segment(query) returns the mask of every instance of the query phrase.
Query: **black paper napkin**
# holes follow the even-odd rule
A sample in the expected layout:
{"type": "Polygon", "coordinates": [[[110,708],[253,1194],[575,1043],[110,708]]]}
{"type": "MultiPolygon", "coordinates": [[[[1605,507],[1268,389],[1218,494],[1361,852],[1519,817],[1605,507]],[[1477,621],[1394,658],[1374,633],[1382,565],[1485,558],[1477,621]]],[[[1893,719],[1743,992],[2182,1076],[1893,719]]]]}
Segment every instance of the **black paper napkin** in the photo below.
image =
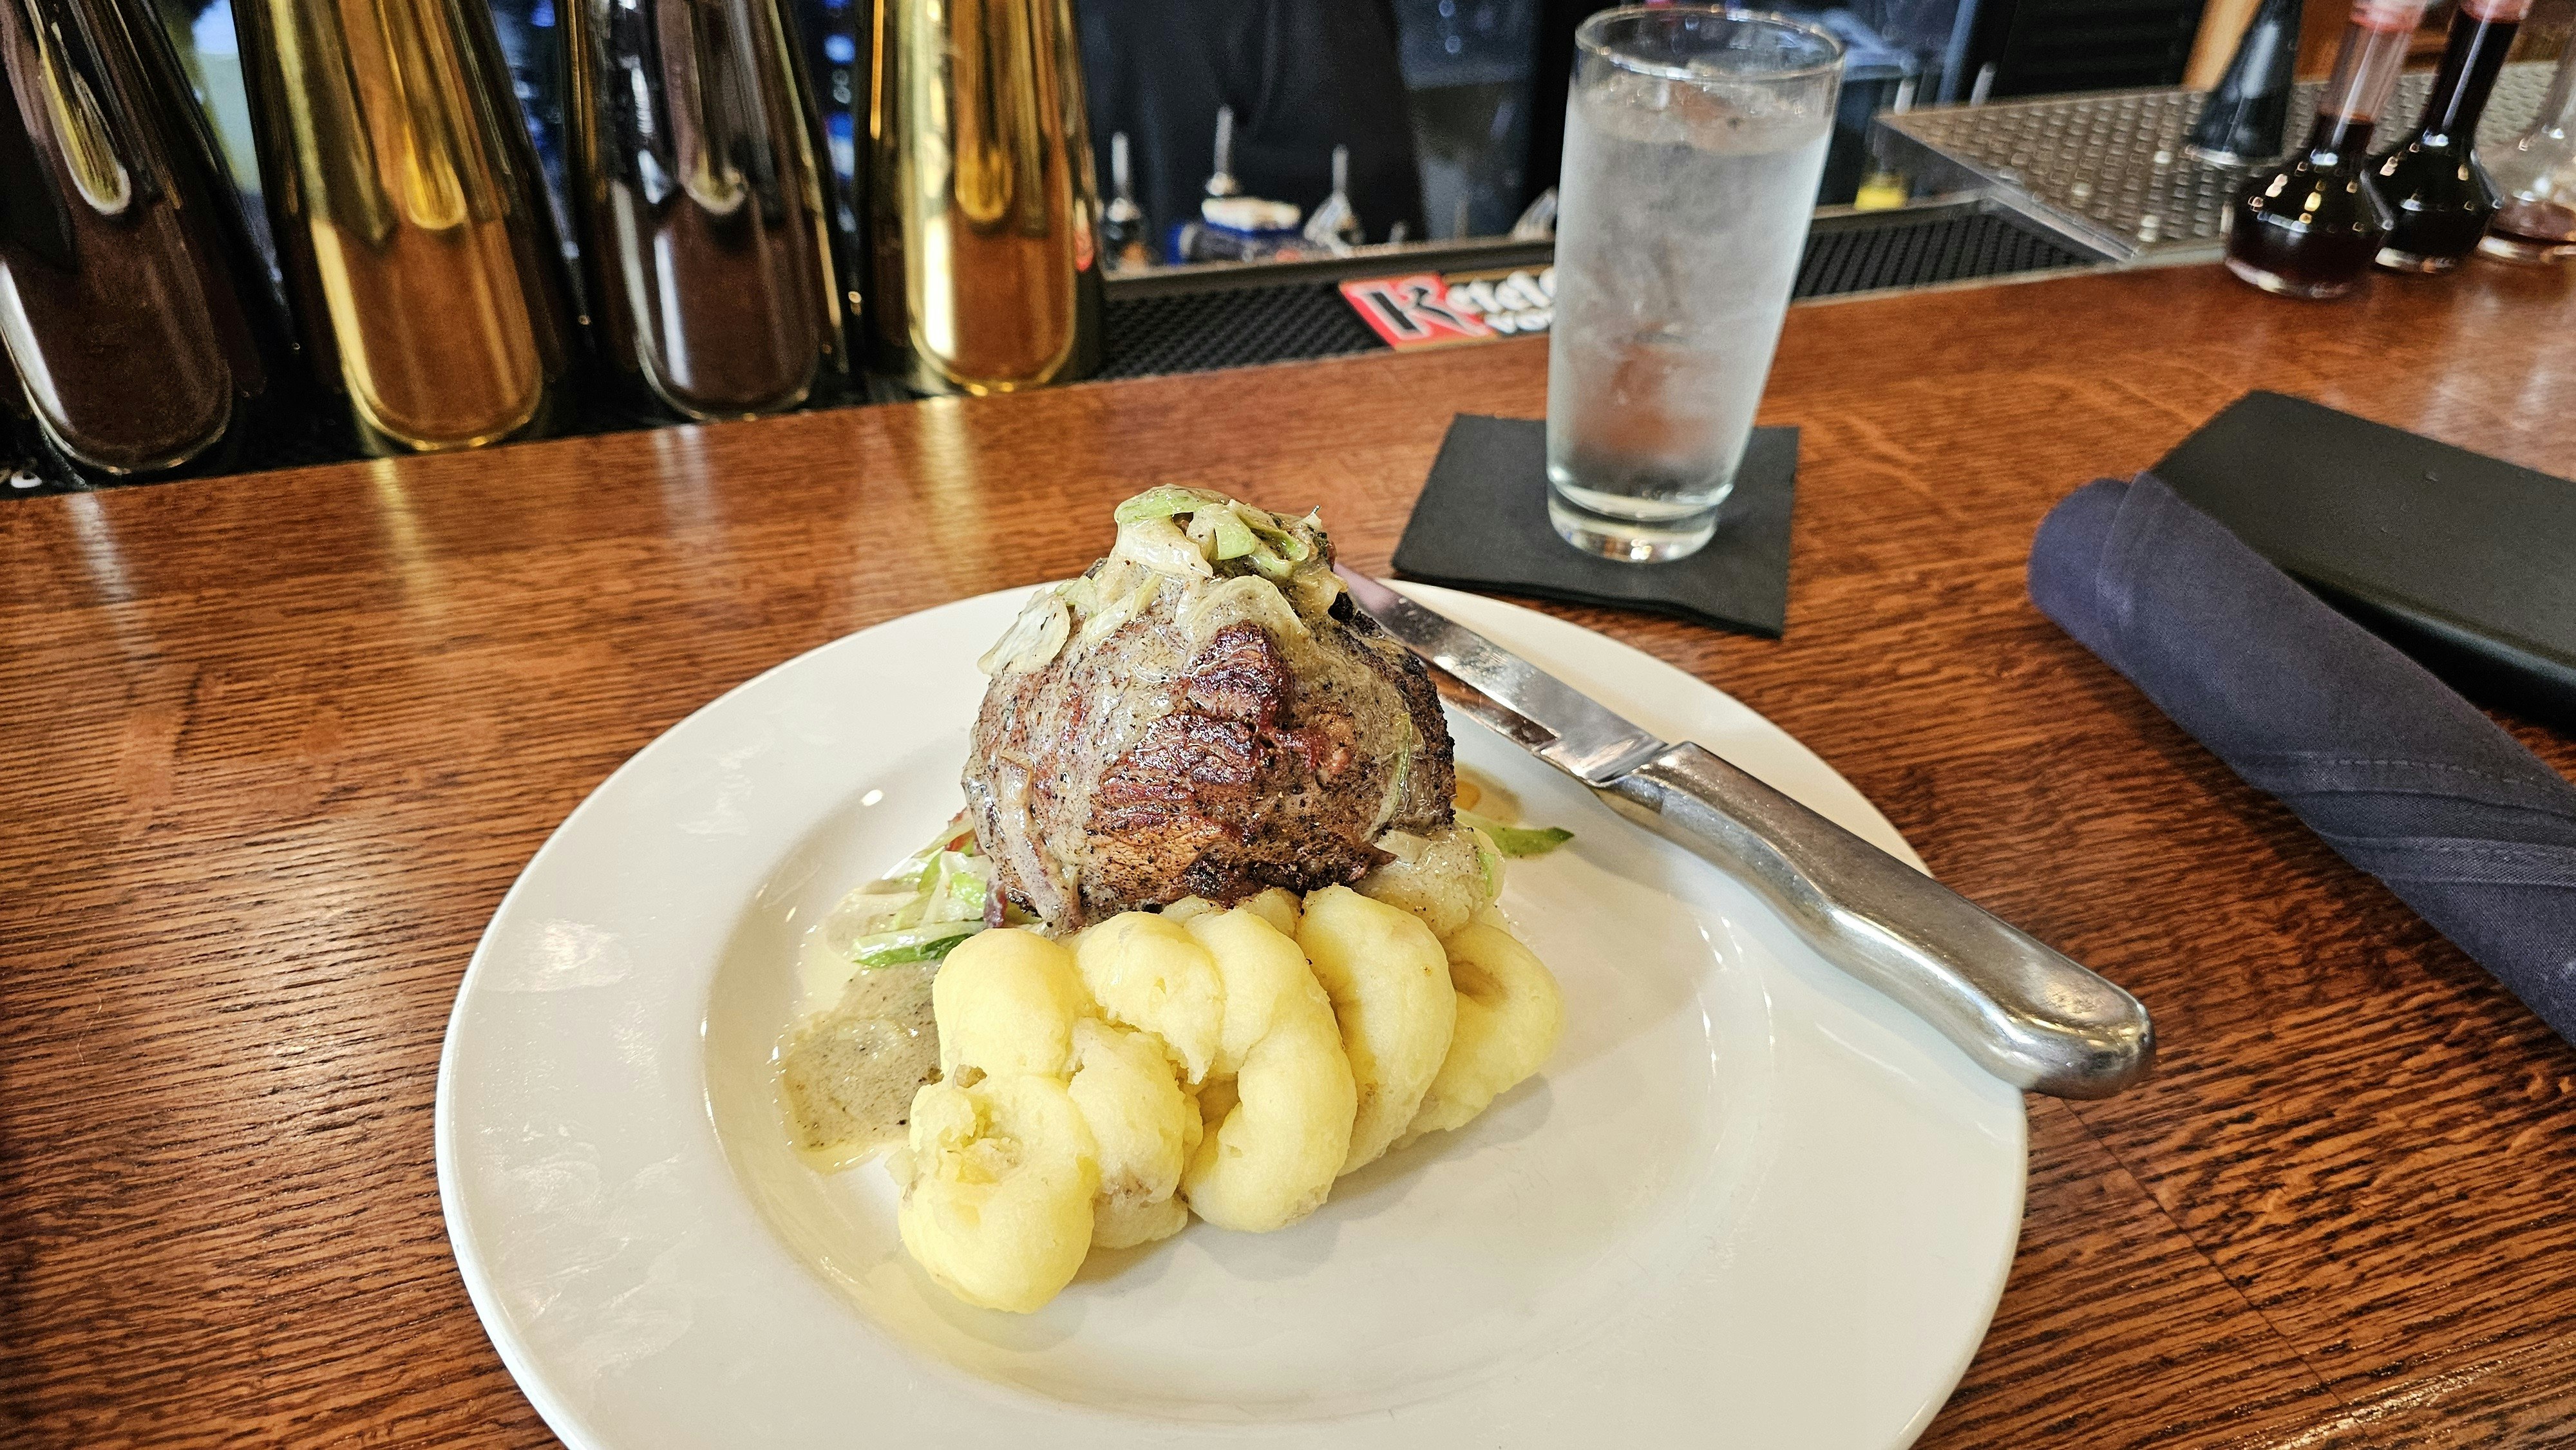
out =
{"type": "Polygon", "coordinates": [[[1675,561],[1636,565],[1589,555],[1562,541],[1548,520],[1544,421],[1461,415],[1454,418],[1393,559],[1398,574],[1425,582],[1658,613],[1767,637],[1779,637],[1784,625],[1799,430],[1791,427],[1756,428],[1711,542],[1697,554],[1675,561]]]}
{"type": "Polygon", "coordinates": [[[2518,996],[2564,1038],[2576,1043],[2576,788],[2407,656],[2325,605],[2150,473],[2131,483],[2100,479],[2069,496],[2045,519],[2033,544],[2028,579],[2033,601],[2251,784],[2279,798],[2348,862],[2376,877],[2518,996]]]}

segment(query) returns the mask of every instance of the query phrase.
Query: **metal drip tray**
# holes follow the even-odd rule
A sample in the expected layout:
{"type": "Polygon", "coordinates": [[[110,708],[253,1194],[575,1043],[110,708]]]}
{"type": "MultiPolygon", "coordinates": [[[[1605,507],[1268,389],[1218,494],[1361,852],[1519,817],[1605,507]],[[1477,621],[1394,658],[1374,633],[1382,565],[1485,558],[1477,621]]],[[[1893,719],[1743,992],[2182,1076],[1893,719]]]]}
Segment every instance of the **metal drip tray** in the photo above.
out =
{"type": "MultiPolygon", "coordinates": [[[[2217,256],[2223,206],[2254,167],[2214,167],[2185,158],[2181,145],[2207,93],[2187,90],[2136,90],[1917,111],[1880,118],[1885,129],[1925,150],[1966,178],[1938,178],[1946,185],[1967,182],[1991,199],[2084,244],[2125,260],[2183,261],[2217,256]]],[[[2480,129],[2482,141],[2515,135],[2532,123],[2550,75],[2550,62],[2528,62],[2504,67],[2480,129]]],[[[2405,75],[2388,110],[2393,125],[2410,125],[2421,110],[2433,77],[2420,73],[2405,75]]],[[[2303,134],[2322,85],[2307,81],[2294,89],[2290,141],[2303,134]]]]}

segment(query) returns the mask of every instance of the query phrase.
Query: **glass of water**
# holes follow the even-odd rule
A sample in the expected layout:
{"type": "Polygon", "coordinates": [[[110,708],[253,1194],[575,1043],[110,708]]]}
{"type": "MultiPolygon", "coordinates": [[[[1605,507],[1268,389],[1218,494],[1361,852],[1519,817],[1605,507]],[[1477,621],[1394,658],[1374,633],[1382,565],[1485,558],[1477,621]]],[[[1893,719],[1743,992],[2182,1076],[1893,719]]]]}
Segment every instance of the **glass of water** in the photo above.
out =
{"type": "Polygon", "coordinates": [[[1581,24],[1568,103],[1555,257],[1557,289],[1550,347],[1547,448],[1551,522],[1566,540],[1587,551],[1636,562],[1684,557],[1708,543],[1743,456],[1799,265],[1832,128],[1844,52],[1832,35],[1776,15],[1688,4],[1603,11],[1581,24]]]}

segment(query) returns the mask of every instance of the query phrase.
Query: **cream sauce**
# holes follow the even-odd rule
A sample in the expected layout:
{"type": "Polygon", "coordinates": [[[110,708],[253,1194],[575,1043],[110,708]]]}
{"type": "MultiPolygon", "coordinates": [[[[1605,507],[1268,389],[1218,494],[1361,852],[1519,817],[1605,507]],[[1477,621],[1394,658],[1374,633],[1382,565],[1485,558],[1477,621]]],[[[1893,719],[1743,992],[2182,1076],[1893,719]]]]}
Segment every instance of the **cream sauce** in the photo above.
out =
{"type": "Polygon", "coordinates": [[[852,965],[850,944],[913,894],[872,881],[851,892],[806,935],[799,963],[800,1016],[782,1037],[777,1049],[779,1102],[793,1143],[821,1172],[839,1171],[904,1140],[912,1097],[923,1084],[938,1079],[937,1037],[931,993],[937,962],[864,969],[852,965]]]}
{"type": "Polygon", "coordinates": [[[793,1030],[781,1056],[780,1087],[795,1145],[825,1172],[846,1167],[904,1139],[911,1102],[919,1087],[939,1079],[938,1053],[930,990],[936,962],[860,971],[853,976],[838,1005],[793,1030]]]}

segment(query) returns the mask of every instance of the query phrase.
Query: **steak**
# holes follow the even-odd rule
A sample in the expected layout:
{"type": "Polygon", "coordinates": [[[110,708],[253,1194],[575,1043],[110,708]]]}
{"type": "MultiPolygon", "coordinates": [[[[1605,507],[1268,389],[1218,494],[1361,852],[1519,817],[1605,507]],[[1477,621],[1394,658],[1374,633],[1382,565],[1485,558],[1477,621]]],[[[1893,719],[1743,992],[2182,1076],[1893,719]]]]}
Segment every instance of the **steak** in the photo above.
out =
{"type": "MultiPolygon", "coordinates": [[[[1309,556],[1264,577],[1211,559],[1208,573],[1168,572],[1127,559],[1131,529],[1123,526],[1121,550],[1074,584],[1037,597],[989,660],[1000,660],[979,713],[963,782],[976,837],[994,868],[995,910],[1005,899],[1057,931],[1070,931],[1123,910],[1161,906],[1194,895],[1227,905],[1274,886],[1301,892],[1352,882],[1390,858],[1374,844],[1389,829],[1429,836],[1450,826],[1455,785],[1453,750],[1434,687],[1420,663],[1356,609],[1329,571],[1329,543],[1311,525],[1253,515],[1311,540],[1309,556]]],[[[1166,522],[1152,539],[1166,550],[1180,530],[1166,522]]]]}

